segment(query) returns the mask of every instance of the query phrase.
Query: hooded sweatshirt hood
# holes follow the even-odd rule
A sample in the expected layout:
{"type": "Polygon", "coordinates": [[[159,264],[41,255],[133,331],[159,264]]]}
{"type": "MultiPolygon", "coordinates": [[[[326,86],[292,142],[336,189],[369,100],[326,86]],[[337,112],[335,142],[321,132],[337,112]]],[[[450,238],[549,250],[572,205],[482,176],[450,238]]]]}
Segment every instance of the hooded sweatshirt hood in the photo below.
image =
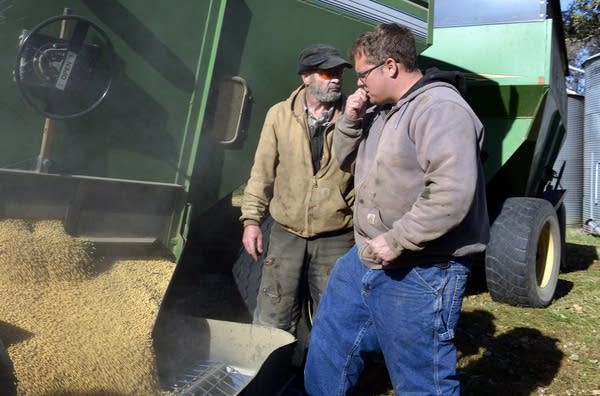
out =
{"type": "Polygon", "coordinates": [[[418,81],[404,94],[402,98],[409,96],[413,92],[428,84],[436,82],[442,82],[447,83],[456,88],[463,98],[465,98],[467,90],[466,80],[463,73],[456,71],[442,71],[435,67],[433,67],[425,70],[422,78],[418,81]]]}

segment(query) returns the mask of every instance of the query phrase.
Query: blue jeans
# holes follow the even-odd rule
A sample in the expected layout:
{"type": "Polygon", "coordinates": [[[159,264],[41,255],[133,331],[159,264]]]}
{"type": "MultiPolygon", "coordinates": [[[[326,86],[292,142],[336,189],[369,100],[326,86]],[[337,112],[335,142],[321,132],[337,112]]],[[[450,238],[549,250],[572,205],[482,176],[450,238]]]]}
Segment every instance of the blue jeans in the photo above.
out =
{"type": "Polygon", "coordinates": [[[312,330],[305,370],[305,387],[310,396],[347,395],[356,383],[364,367],[364,353],[382,351],[396,395],[460,395],[460,386],[456,371],[456,350],[453,340],[455,327],[459,317],[469,270],[467,258],[463,263],[454,261],[416,267],[386,270],[370,269],[361,263],[355,245],[349,252],[338,260],[321,301],[312,330]]]}

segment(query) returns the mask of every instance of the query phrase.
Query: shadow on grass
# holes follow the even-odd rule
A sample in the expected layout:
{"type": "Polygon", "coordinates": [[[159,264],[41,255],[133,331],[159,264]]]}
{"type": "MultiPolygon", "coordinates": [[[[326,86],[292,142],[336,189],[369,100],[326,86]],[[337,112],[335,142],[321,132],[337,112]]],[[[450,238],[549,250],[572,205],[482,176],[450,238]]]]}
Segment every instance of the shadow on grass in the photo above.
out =
{"type": "MultiPolygon", "coordinates": [[[[537,388],[548,386],[559,371],[564,355],[557,346],[558,340],[544,335],[538,329],[522,327],[512,329],[502,334],[497,334],[494,315],[488,311],[481,310],[470,312],[462,312],[460,322],[456,330],[456,343],[459,360],[459,375],[461,382],[461,392],[462,396],[497,395],[532,395],[537,388]]],[[[375,359],[368,363],[353,396],[394,395],[387,371],[382,361],[375,359]]],[[[596,246],[571,243],[566,243],[566,266],[560,269],[562,273],[585,271],[599,258],[596,246]]],[[[476,295],[488,292],[486,281],[484,259],[480,258],[472,267],[467,286],[466,295],[476,295]]],[[[571,292],[574,286],[573,282],[559,278],[555,294],[555,299],[563,298],[571,292]]]]}
{"type": "Polygon", "coordinates": [[[488,292],[486,280],[485,269],[485,264],[481,261],[482,262],[477,262],[472,265],[468,280],[467,286],[465,292],[465,296],[472,295],[476,295],[488,292]]]}
{"type": "MultiPolygon", "coordinates": [[[[494,315],[487,311],[479,310],[471,312],[463,312],[456,333],[455,341],[459,360],[458,374],[461,381],[461,395],[466,396],[495,395],[531,395],[539,387],[544,387],[550,384],[558,372],[564,355],[557,346],[558,340],[544,335],[538,329],[519,327],[502,334],[497,334],[494,315]]],[[[388,373],[382,360],[377,358],[369,360],[352,396],[394,395],[388,373]]]]}
{"type": "Polygon", "coordinates": [[[566,265],[561,270],[561,272],[566,273],[578,271],[585,271],[591,266],[593,262],[599,259],[596,246],[570,243],[566,243],[566,265]]]}
{"type": "Polygon", "coordinates": [[[566,280],[562,279],[558,279],[558,280],[554,297],[555,300],[558,300],[566,296],[570,293],[574,286],[573,282],[566,280]]]}
{"type": "Polygon", "coordinates": [[[549,385],[559,370],[563,354],[557,347],[558,340],[544,335],[536,329],[522,327],[513,329],[497,336],[494,321],[495,317],[489,312],[480,310],[472,312],[463,312],[457,330],[456,341],[459,357],[461,362],[459,371],[462,387],[461,393],[465,396],[474,395],[530,395],[536,388],[549,385]],[[481,350],[485,351],[480,357],[481,350]]]}

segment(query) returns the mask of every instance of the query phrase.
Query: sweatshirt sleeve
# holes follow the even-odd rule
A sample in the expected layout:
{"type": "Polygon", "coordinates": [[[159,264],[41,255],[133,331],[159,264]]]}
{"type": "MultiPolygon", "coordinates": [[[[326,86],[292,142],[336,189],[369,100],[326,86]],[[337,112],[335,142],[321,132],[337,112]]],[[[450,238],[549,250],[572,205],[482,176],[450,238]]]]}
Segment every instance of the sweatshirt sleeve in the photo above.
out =
{"type": "Polygon", "coordinates": [[[383,235],[392,250],[399,256],[403,250],[421,250],[429,242],[441,237],[460,224],[469,212],[476,193],[479,163],[478,150],[478,137],[481,132],[481,124],[472,117],[470,112],[461,105],[453,102],[442,102],[429,107],[415,117],[411,129],[417,153],[417,160],[424,171],[423,182],[423,190],[409,211],[393,224],[392,229],[383,235]]]}
{"type": "Polygon", "coordinates": [[[251,224],[260,224],[268,212],[269,204],[273,196],[273,189],[278,161],[277,136],[276,133],[276,107],[272,107],[268,112],[265,119],[256,151],[254,161],[249,180],[244,191],[242,203],[240,220],[244,225],[251,224]]]}
{"type": "Polygon", "coordinates": [[[336,126],[333,137],[333,148],[340,167],[345,171],[353,172],[356,155],[356,152],[363,136],[362,119],[356,120],[354,121],[348,120],[343,114],[336,123],[336,126]]]}

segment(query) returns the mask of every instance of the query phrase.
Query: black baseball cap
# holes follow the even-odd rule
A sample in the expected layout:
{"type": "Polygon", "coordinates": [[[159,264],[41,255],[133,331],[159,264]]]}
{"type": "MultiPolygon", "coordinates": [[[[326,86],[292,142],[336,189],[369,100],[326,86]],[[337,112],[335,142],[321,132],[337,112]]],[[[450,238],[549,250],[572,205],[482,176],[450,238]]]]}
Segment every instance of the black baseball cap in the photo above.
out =
{"type": "Polygon", "coordinates": [[[317,70],[325,70],[335,68],[343,65],[348,68],[352,68],[352,65],[342,57],[341,53],[335,48],[326,44],[314,44],[302,50],[298,59],[298,74],[303,74],[301,73],[317,70]]]}

